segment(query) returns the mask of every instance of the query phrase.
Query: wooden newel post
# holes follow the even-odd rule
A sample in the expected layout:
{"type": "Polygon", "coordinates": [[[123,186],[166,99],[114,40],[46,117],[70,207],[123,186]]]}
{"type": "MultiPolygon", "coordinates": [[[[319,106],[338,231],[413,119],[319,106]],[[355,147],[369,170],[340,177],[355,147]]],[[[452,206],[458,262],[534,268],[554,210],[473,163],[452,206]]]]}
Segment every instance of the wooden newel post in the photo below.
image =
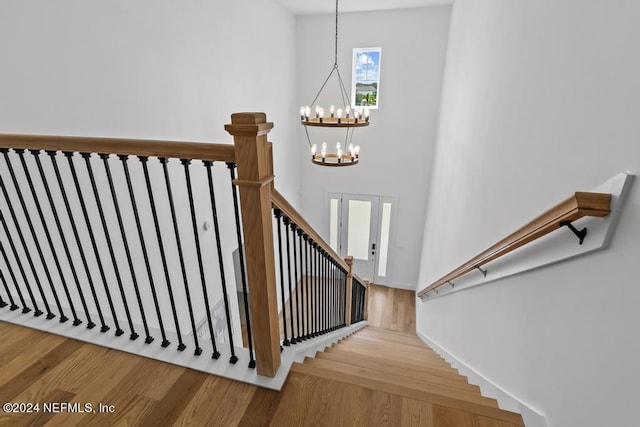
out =
{"type": "Polygon", "coordinates": [[[231,115],[231,123],[224,127],[234,138],[235,154],[238,176],[235,182],[239,188],[248,282],[251,314],[257,371],[259,375],[272,377],[276,375],[281,363],[280,355],[278,315],[271,206],[271,195],[273,176],[271,152],[266,134],[273,128],[273,123],[267,122],[265,113],[236,113],[231,115]]]}
{"type": "Polygon", "coordinates": [[[352,302],[353,270],[353,258],[354,257],[350,256],[345,257],[345,261],[348,266],[347,278],[346,285],[346,297],[345,302],[346,306],[345,309],[346,325],[349,326],[351,325],[352,313],[352,302]]]}

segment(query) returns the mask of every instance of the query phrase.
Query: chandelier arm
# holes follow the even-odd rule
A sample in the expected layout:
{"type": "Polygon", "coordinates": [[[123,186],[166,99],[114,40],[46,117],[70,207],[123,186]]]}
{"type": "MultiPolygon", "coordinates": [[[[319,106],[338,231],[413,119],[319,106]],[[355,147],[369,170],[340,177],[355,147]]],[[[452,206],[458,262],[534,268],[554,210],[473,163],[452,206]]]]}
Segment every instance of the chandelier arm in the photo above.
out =
{"type": "Polygon", "coordinates": [[[309,146],[310,147],[312,147],[312,145],[308,131],[307,127],[305,126],[304,128],[306,135],[309,146]]]}
{"type": "Polygon", "coordinates": [[[335,65],[332,68],[332,69],[322,85],[319,91],[318,91],[310,105],[313,106],[326,85],[330,78],[334,72],[335,71],[337,71],[337,65],[333,64],[335,65]]]}
{"type": "Polygon", "coordinates": [[[342,99],[344,104],[347,105],[351,106],[350,96],[349,95],[347,91],[340,73],[338,68],[337,65],[335,69],[337,74],[340,86],[342,99]],[[346,97],[346,101],[345,103],[345,99],[346,97]]]}

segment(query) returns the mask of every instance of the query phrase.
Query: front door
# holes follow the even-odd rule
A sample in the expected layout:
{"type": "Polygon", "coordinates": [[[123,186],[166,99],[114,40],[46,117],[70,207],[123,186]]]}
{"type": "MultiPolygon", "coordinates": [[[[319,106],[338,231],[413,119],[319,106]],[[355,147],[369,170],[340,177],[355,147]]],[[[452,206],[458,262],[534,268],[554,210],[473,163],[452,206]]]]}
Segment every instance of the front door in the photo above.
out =
{"type": "Polygon", "coordinates": [[[342,194],[341,207],[341,229],[339,234],[340,244],[340,252],[341,256],[351,255],[354,259],[354,271],[362,278],[374,281],[376,263],[378,250],[376,246],[378,241],[378,219],[380,198],[378,196],[349,194],[342,194]]]}

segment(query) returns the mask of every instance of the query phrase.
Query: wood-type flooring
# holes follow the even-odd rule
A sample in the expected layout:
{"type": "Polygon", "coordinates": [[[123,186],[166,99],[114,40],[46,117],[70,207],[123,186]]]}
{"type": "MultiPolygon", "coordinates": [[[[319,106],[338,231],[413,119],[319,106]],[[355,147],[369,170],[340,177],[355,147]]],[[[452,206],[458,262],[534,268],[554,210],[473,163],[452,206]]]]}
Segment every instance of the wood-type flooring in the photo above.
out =
{"type": "Polygon", "coordinates": [[[393,426],[510,427],[523,424],[520,415],[498,409],[495,401],[481,396],[477,387],[470,384],[415,336],[415,293],[371,285],[369,292],[369,326],[301,364],[295,364],[282,390],[277,392],[74,340],[0,322],[0,405],[0,426],[268,426],[393,426]]]}

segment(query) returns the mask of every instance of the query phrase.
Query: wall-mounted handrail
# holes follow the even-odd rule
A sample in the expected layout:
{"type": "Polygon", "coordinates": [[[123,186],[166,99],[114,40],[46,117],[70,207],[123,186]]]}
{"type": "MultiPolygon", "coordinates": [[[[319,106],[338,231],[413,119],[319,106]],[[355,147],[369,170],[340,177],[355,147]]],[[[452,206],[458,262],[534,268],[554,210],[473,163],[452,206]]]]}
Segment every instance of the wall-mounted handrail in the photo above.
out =
{"type": "Polygon", "coordinates": [[[575,192],[572,196],[547,211],[516,231],[431,284],[417,293],[418,297],[423,298],[428,293],[442,286],[453,282],[457,279],[510,252],[545,235],[585,216],[604,217],[610,213],[611,194],[587,192],[575,192]]]}
{"type": "Polygon", "coordinates": [[[132,155],[165,158],[183,158],[197,160],[235,162],[235,147],[230,144],[169,141],[93,137],[48,136],[42,135],[0,134],[0,148],[31,149],[49,151],[105,153],[124,155],[132,155]]]}

